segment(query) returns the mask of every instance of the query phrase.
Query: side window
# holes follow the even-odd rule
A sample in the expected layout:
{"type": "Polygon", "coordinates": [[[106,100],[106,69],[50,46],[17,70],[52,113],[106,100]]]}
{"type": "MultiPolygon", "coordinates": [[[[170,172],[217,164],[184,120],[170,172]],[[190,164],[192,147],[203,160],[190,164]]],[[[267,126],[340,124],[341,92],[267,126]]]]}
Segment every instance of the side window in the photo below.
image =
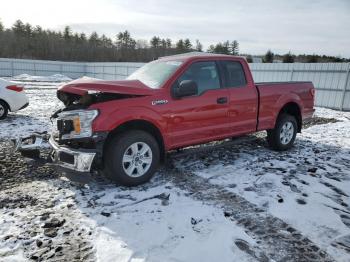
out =
{"type": "Polygon", "coordinates": [[[247,82],[245,76],[243,68],[240,62],[230,61],[225,61],[223,62],[222,62],[225,73],[225,82],[224,86],[227,87],[240,87],[245,86],[247,82]]]}
{"type": "Polygon", "coordinates": [[[178,82],[179,83],[184,80],[191,80],[195,81],[198,87],[198,94],[200,94],[207,90],[214,89],[219,89],[220,87],[220,83],[219,76],[215,62],[195,62],[179,77],[178,82]]]}

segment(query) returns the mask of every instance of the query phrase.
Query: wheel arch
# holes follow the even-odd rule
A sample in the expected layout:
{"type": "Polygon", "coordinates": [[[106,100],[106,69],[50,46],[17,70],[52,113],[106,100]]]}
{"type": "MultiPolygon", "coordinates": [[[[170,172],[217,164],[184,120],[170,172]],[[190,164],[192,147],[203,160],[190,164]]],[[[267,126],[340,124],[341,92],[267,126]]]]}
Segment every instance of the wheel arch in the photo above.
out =
{"type": "Polygon", "coordinates": [[[281,116],[280,115],[284,113],[287,114],[294,116],[296,118],[298,127],[298,132],[301,132],[302,126],[302,120],[301,109],[299,105],[295,102],[288,102],[281,108],[278,114],[277,119],[281,116]]]}
{"type": "Polygon", "coordinates": [[[111,131],[109,133],[105,141],[103,151],[105,152],[106,148],[109,143],[108,142],[114,137],[128,131],[129,130],[141,130],[146,132],[150,134],[155,138],[159,145],[161,161],[164,162],[165,160],[165,156],[166,150],[164,138],[159,128],[149,121],[141,119],[136,119],[134,120],[130,120],[123,123],[119,125],[111,131]]]}
{"type": "Polygon", "coordinates": [[[4,102],[7,107],[9,111],[11,111],[11,107],[9,105],[7,101],[1,98],[0,97],[0,101],[4,102]]]}

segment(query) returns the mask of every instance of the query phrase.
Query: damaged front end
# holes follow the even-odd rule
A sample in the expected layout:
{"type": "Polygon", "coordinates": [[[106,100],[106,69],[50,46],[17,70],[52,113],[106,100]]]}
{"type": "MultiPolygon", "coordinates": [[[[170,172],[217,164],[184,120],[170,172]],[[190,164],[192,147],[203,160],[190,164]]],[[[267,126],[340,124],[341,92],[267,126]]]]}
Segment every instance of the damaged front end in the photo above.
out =
{"type": "Polygon", "coordinates": [[[47,160],[64,168],[81,172],[88,172],[95,167],[99,169],[102,165],[104,143],[108,135],[108,132],[95,132],[92,128],[93,121],[99,116],[99,110],[89,108],[94,104],[103,103],[114,100],[133,98],[152,94],[154,91],[147,87],[138,81],[104,81],[85,78],[73,81],[59,88],[57,92],[57,98],[62,101],[65,107],[55,112],[51,117],[51,121],[56,123],[55,129],[51,134],[43,133],[35,133],[29,137],[17,139],[14,143],[14,150],[20,152],[24,157],[36,158],[40,158],[40,151],[44,146],[49,147],[50,152],[47,160]]]}
{"type": "MultiPolygon", "coordinates": [[[[67,106],[55,112],[51,117],[52,122],[56,123],[54,130],[51,134],[43,133],[34,133],[29,137],[17,139],[15,142],[14,150],[19,152],[25,157],[40,159],[40,152],[44,147],[49,147],[49,157],[45,160],[61,167],[80,172],[87,172],[91,171],[93,164],[100,165],[102,157],[103,142],[107,135],[103,133],[94,134],[92,130],[92,122],[98,115],[98,110],[88,110],[89,103],[82,101],[88,99],[85,97],[90,95],[77,96],[73,94],[69,94],[64,97],[70,99],[62,101],[67,106]]],[[[91,103],[95,100],[90,98],[91,103]]]]}
{"type": "Polygon", "coordinates": [[[106,132],[100,132],[92,135],[91,137],[77,140],[73,139],[69,139],[64,142],[58,138],[57,134],[35,133],[28,137],[18,139],[13,141],[14,145],[14,151],[19,151],[24,157],[36,159],[55,164],[64,168],[80,172],[90,172],[93,167],[100,167],[102,164],[102,159],[103,145],[108,133],[106,132]],[[41,152],[46,149],[49,151],[47,158],[41,158],[41,152]]]}

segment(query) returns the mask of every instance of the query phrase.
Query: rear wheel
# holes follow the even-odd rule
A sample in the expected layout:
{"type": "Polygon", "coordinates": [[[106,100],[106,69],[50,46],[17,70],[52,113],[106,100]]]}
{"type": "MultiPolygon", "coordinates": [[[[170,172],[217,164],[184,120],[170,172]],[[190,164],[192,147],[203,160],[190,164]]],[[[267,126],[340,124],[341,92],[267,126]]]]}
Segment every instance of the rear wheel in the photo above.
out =
{"type": "Polygon", "coordinates": [[[0,100],[0,120],[5,119],[7,117],[8,111],[8,107],[6,103],[0,100]]]}
{"type": "Polygon", "coordinates": [[[297,123],[295,117],[287,114],[282,114],[278,117],[277,122],[275,128],[267,131],[267,140],[269,145],[274,149],[280,151],[287,150],[293,146],[296,136],[298,128],[297,123]]]}
{"type": "Polygon", "coordinates": [[[110,142],[105,152],[104,160],[105,168],[103,173],[109,178],[118,183],[127,186],[135,186],[147,182],[154,174],[159,164],[160,155],[159,146],[155,138],[148,133],[140,130],[132,130],[124,133],[113,138],[110,142]]]}

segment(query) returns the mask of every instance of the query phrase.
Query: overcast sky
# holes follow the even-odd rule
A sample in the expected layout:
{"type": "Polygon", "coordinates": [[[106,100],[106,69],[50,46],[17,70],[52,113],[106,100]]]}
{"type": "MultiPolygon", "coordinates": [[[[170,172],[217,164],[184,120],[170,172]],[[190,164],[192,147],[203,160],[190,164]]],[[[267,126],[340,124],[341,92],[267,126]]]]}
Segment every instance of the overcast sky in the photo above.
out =
{"type": "Polygon", "coordinates": [[[227,40],[239,40],[241,53],[263,54],[269,49],[276,53],[285,53],[289,51],[296,54],[305,53],[311,53],[350,57],[350,0],[205,0],[114,0],[60,0],[56,1],[44,0],[3,0],[0,7],[0,19],[6,27],[10,27],[16,19],[20,19],[25,22],[51,29],[62,29],[66,25],[71,26],[74,31],[89,33],[93,31],[113,37],[120,31],[129,30],[135,39],[149,39],[154,35],[175,40],[182,38],[199,39],[206,47],[211,44],[227,40]]]}

